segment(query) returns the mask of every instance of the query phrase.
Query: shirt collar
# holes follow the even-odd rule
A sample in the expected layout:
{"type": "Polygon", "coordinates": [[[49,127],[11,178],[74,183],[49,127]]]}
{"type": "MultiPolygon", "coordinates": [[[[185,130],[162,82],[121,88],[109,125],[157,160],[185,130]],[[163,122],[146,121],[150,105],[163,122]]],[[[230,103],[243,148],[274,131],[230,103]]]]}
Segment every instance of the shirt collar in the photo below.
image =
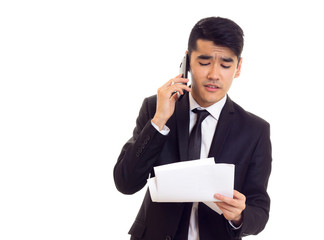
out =
{"type": "Polygon", "coordinates": [[[191,111],[196,108],[197,108],[200,110],[206,109],[216,120],[218,120],[223,107],[224,107],[225,104],[227,99],[227,95],[225,95],[222,99],[210,106],[206,108],[201,107],[195,100],[192,96],[192,95],[189,91],[189,97],[190,111],[191,111]]]}

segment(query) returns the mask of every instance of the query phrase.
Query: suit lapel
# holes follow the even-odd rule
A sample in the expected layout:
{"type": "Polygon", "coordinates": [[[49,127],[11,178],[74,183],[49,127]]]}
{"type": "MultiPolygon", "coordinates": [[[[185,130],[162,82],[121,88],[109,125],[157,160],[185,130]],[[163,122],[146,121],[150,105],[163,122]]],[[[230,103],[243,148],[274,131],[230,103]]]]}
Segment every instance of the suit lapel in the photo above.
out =
{"type": "Polygon", "coordinates": [[[189,129],[189,98],[187,93],[183,98],[182,100],[177,102],[175,111],[176,117],[177,132],[179,148],[180,161],[184,161],[188,160],[188,149],[189,129]]]}
{"type": "Polygon", "coordinates": [[[220,115],[214,135],[208,157],[213,157],[215,158],[215,162],[218,162],[218,158],[225,141],[230,131],[232,122],[232,118],[234,113],[234,108],[232,100],[227,96],[227,100],[224,106],[220,115]]]}
{"type": "MultiPolygon", "coordinates": [[[[214,135],[208,157],[214,157],[216,163],[218,160],[218,158],[225,141],[230,131],[233,120],[234,108],[232,100],[227,95],[227,100],[224,106],[220,115],[214,135]]],[[[189,98],[187,93],[181,101],[176,103],[175,114],[177,133],[179,148],[180,161],[184,161],[188,160],[188,150],[189,128],[189,98]]]]}

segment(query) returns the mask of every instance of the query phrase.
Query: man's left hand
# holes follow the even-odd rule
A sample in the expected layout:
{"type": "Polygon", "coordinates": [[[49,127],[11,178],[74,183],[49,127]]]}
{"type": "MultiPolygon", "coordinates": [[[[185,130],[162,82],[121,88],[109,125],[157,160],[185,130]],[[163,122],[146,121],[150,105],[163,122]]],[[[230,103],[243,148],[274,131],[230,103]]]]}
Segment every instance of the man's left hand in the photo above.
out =
{"type": "Polygon", "coordinates": [[[219,194],[215,194],[214,197],[217,199],[221,201],[222,202],[215,202],[216,205],[221,209],[223,213],[225,218],[230,221],[236,226],[240,226],[241,225],[243,220],[242,217],[242,213],[246,206],[245,201],[246,203],[246,197],[238,191],[234,190],[233,198],[230,198],[219,194]]]}

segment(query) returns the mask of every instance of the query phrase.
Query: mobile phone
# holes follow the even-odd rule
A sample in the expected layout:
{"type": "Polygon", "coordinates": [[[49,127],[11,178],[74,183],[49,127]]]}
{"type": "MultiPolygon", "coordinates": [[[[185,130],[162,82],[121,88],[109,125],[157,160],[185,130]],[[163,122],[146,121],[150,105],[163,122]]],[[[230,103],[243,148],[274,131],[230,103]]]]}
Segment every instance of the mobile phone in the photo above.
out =
{"type": "Polygon", "coordinates": [[[188,69],[189,63],[188,58],[188,54],[186,54],[183,59],[180,65],[180,68],[179,73],[183,74],[182,75],[182,78],[188,78],[188,69]]]}
{"type": "MultiPolygon", "coordinates": [[[[182,78],[188,78],[189,66],[189,58],[188,54],[186,54],[183,59],[180,65],[179,73],[183,74],[182,75],[182,78]]],[[[184,90],[183,96],[182,94],[181,96],[178,92],[178,101],[180,101],[184,95],[185,95],[187,91],[184,90]]]]}

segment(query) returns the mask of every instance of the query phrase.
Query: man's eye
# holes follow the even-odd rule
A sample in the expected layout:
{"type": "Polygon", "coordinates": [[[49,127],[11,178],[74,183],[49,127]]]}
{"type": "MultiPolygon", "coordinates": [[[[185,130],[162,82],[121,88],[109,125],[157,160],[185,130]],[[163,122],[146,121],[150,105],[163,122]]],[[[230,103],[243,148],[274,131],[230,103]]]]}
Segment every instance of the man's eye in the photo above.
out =
{"type": "Polygon", "coordinates": [[[200,65],[202,66],[206,66],[210,64],[211,63],[203,63],[199,62],[200,65]]]}
{"type": "Polygon", "coordinates": [[[226,69],[230,68],[232,66],[229,66],[221,64],[222,67],[226,69]]]}

